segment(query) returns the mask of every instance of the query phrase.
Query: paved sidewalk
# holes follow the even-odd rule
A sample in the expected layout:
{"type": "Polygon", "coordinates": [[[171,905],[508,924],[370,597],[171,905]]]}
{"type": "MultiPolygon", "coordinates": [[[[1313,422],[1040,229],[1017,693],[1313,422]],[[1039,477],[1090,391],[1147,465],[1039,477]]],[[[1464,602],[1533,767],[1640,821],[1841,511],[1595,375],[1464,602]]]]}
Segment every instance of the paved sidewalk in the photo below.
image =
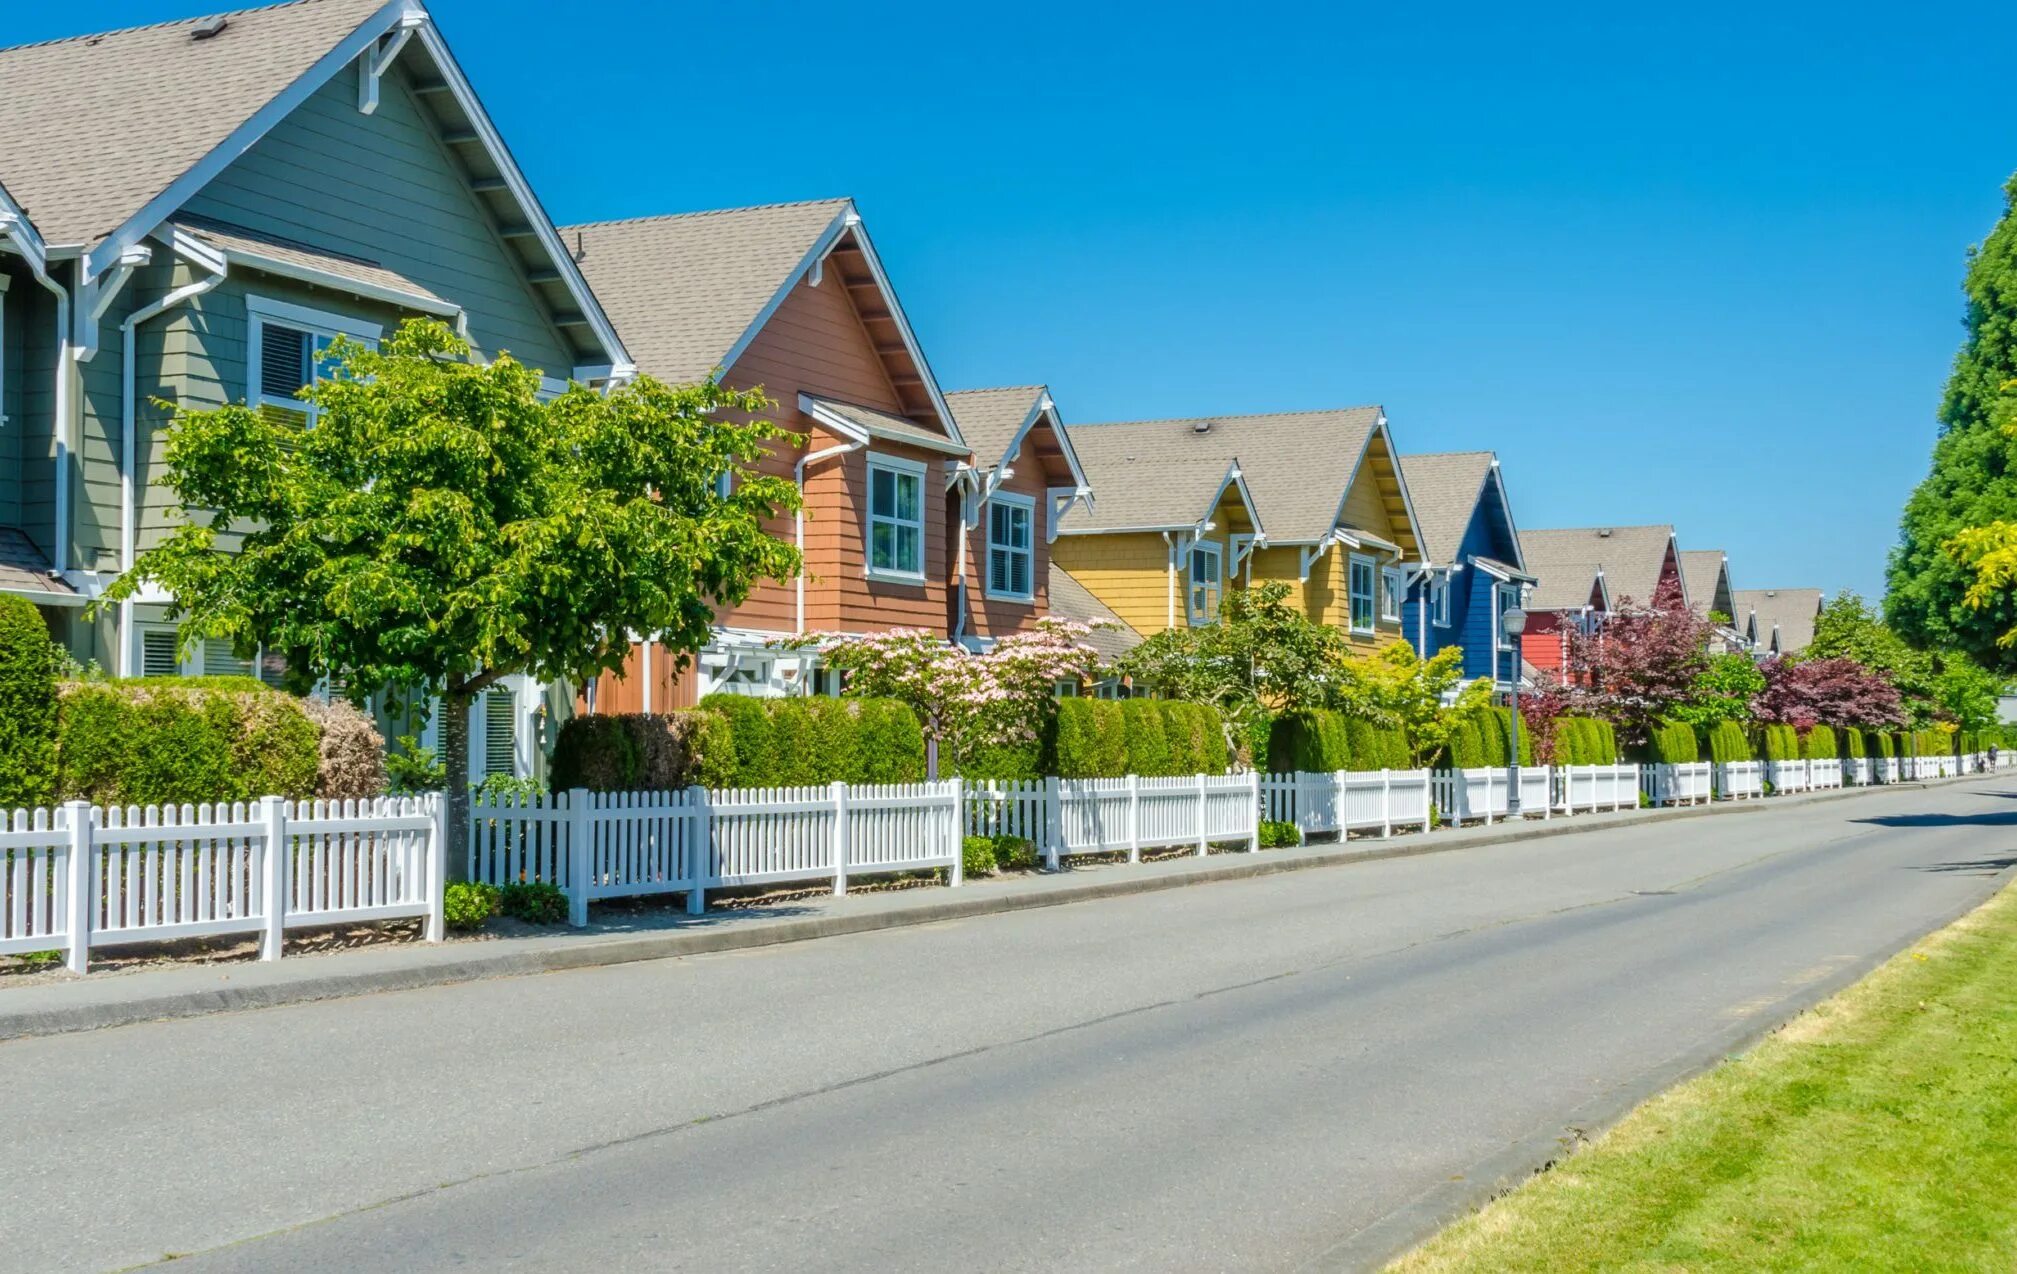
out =
{"type": "Polygon", "coordinates": [[[383,991],[691,955],[933,923],[1400,856],[1481,848],[1534,838],[1591,834],[1645,823],[1704,817],[1735,817],[1872,793],[1983,780],[1976,777],[1836,790],[1703,806],[1578,815],[1328,842],[1287,849],[1180,857],[1153,862],[1080,864],[1057,872],[974,879],[958,889],[927,887],[814,896],[766,907],[713,909],[695,918],[672,906],[627,913],[597,908],[588,927],[532,936],[452,941],[436,945],[409,943],[288,957],[277,962],[192,963],[0,988],[0,1039],[97,1029],[135,1022],[275,1006],[383,991]]]}

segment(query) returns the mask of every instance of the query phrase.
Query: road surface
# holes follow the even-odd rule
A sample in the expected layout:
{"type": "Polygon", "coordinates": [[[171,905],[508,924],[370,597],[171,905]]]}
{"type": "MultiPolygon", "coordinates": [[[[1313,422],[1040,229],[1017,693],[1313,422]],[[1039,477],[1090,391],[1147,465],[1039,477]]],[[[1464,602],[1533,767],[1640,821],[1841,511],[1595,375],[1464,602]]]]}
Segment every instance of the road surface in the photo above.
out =
{"type": "Polygon", "coordinates": [[[1987,780],[1319,870],[751,951],[468,984],[0,1044],[0,1269],[105,1270],[178,1257],[177,1271],[1197,1269],[1356,1267],[1419,1230],[1495,1174],[1525,1163],[1991,894],[2017,864],[2017,782],[1987,780]]]}

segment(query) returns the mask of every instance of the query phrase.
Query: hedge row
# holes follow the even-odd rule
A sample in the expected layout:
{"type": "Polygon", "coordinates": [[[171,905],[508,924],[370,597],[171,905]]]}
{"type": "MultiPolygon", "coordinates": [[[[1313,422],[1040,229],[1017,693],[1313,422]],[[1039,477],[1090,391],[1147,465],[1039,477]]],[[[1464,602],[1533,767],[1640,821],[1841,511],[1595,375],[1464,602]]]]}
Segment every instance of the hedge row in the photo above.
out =
{"type": "Polygon", "coordinates": [[[1802,740],[1802,756],[1807,759],[1837,759],[1841,753],[1836,733],[1833,728],[1825,725],[1815,725],[1808,730],[1802,740]]]}
{"type": "Polygon", "coordinates": [[[1841,746],[1841,755],[1850,759],[1860,759],[1868,756],[1865,732],[1854,727],[1845,727],[1839,731],[1841,746]]]}
{"type": "Polygon", "coordinates": [[[1273,773],[1322,772],[1410,768],[1411,756],[1405,735],[1399,728],[1375,726],[1365,720],[1326,709],[1287,712],[1276,718],[1271,726],[1267,751],[1267,769],[1273,773]]]}
{"type": "Polygon", "coordinates": [[[923,733],[909,707],[895,700],[823,698],[760,699],[734,695],[711,695],[695,709],[671,714],[582,715],[564,723],[556,739],[549,784],[556,791],[579,787],[595,790],[665,790],[697,785],[713,788],[811,786],[840,781],[851,783],[908,783],[922,780],[926,771],[923,733]]]}
{"type": "Polygon", "coordinates": [[[1700,760],[1700,745],[1692,727],[1682,722],[1662,721],[1652,731],[1648,748],[1650,759],[1658,764],[1688,764],[1700,760]]]}
{"type": "MultiPolygon", "coordinates": [[[[1505,767],[1512,762],[1512,713],[1508,707],[1490,706],[1459,723],[1450,740],[1447,763],[1454,768],[1505,767]]],[[[1528,765],[1536,762],[1531,731],[1522,731],[1520,737],[1520,764],[1528,765]]]]}
{"type": "Polygon", "coordinates": [[[84,800],[103,805],[236,802],[273,794],[298,800],[316,795],[322,733],[301,702],[251,678],[213,677],[67,683],[61,687],[55,788],[57,801],[84,800]]]}
{"type": "Polygon", "coordinates": [[[0,595],[0,811],[21,807],[42,807],[54,802],[58,727],[55,652],[50,633],[35,605],[17,596],[0,595]]]}
{"type": "Polygon", "coordinates": [[[1742,727],[1734,721],[1721,721],[1712,726],[1706,735],[1710,760],[1720,764],[1751,761],[1756,757],[1751,741],[1742,727]]]}
{"type": "Polygon", "coordinates": [[[1560,765],[1608,765],[1617,763],[1619,755],[1615,732],[1609,722],[1589,718],[1563,717],[1556,722],[1554,763],[1560,765]]]}
{"type": "MultiPolygon", "coordinates": [[[[1153,699],[1108,700],[1069,698],[1059,701],[1049,744],[1033,750],[1039,769],[1048,769],[1063,778],[1113,778],[1135,773],[1144,777],[1226,772],[1232,761],[1221,714],[1209,705],[1153,699]]],[[[974,777],[1033,778],[1039,774],[994,774],[974,777]]]]}

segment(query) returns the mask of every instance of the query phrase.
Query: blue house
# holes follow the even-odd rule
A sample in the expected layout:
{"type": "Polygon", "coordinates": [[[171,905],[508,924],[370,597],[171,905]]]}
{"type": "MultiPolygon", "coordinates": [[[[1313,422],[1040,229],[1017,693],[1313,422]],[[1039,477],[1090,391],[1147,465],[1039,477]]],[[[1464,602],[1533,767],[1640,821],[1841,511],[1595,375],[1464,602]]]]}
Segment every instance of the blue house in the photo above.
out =
{"type": "Polygon", "coordinates": [[[1463,669],[1467,678],[1489,678],[1499,687],[1510,687],[1520,665],[1516,644],[1503,637],[1498,616],[1521,603],[1525,591],[1536,581],[1527,571],[1496,455],[1481,451],[1403,456],[1400,461],[1403,479],[1418,517],[1424,562],[1411,587],[1405,615],[1405,635],[1424,658],[1453,645],[1464,649],[1463,669]]]}

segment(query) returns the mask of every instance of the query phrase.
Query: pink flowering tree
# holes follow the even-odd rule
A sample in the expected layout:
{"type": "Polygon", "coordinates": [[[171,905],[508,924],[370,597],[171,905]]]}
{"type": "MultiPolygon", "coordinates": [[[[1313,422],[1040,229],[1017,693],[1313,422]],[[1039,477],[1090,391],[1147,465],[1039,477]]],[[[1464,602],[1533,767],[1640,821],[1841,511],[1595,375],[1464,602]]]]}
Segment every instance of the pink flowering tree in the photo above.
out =
{"type": "Polygon", "coordinates": [[[1798,662],[1775,658],[1760,665],[1766,687],[1753,698],[1752,709],[1757,720],[1767,723],[1792,725],[1803,729],[1820,724],[1875,730],[1903,729],[1908,720],[1899,691],[1890,681],[1851,658],[1837,657],[1798,662]]]}
{"type": "Polygon", "coordinates": [[[957,765],[986,747],[1034,741],[1055,710],[1056,688],[1062,681],[1080,685],[1098,672],[1099,655],[1085,640],[1093,629],[1075,622],[1045,617],[1032,629],[1002,637],[986,654],[976,654],[925,629],[898,629],[876,634],[816,634],[789,645],[817,649],[825,665],[842,673],[847,696],[892,698],[907,703],[919,718],[932,752],[934,777],[942,756],[957,765]]]}

